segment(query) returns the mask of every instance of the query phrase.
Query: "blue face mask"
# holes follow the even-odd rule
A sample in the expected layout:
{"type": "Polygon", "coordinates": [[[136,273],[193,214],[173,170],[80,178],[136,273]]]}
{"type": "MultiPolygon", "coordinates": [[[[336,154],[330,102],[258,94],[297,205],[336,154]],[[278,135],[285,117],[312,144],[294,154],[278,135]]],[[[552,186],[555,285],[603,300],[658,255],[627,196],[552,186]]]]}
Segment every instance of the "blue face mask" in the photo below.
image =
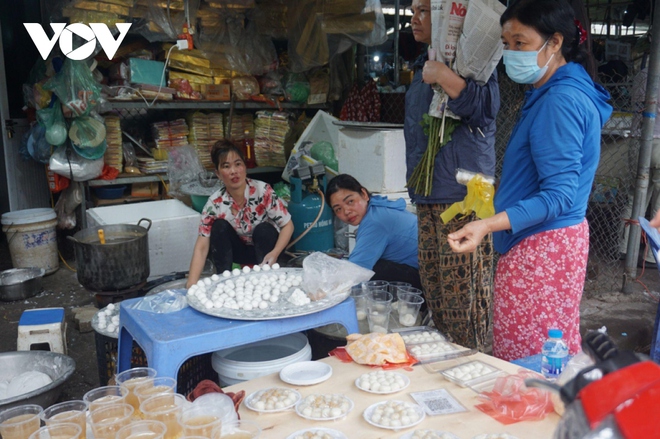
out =
{"type": "Polygon", "coordinates": [[[503,50],[503,59],[506,69],[506,73],[514,82],[522,84],[533,84],[539,81],[548,70],[548,65],[554,54],[550,58],[546,64],[541,69],[538,65],[538,56],[547,43],[547,39],[543,46],[537,51],[523,51],[503,50]]]}

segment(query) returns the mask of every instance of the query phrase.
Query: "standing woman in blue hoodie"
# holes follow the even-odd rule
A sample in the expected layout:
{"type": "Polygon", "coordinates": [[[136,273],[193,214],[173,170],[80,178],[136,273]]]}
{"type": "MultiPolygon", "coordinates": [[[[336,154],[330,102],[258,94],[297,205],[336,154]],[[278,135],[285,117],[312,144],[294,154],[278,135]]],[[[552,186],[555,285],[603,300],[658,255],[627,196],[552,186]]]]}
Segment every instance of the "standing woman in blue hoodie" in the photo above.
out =
{"type": "Polygon", "coordinates": [[[497,267],[494,286],[493,356],[510,360],[540,353],[549,328],[562,329],[572,355],[580,351],[579,306],[584,285],[589,247],[589,229],[585,216],[588,199],[600,156],[601,129],[613,110],[607,103],[609,96],[603,88],[593,82],[593,73],[586,70],[591,55],[584,48],[588,33],[574,16],[574,11],[566,0],[517,0],[510,5],[501,17],[504,64],[508,75],[515,82],[534,85],[527,93],[521,116],[514,128],[505,153],[501,180],[495,196],[496,216],[473,222],[448,237],[453,250],[460,253],[473,251],[484,236],[492,232],[495,249],[502,254],[497,267]]]}
{"type": "Polygon", "coordinates": [[[340,174],[332,179],[325,190],[326,199],[335,214],[341,221],[354,226],[358,226],[355,246],[349,257],[349,261],[375,272],[372,280],[400,281],[409,283],[416,288],[421,288],[417,255],[417,217],[406,209],[406,204],[403,199],[389,200],[385,197],[370,194],[355,178],[347,174],[340,174]]]}

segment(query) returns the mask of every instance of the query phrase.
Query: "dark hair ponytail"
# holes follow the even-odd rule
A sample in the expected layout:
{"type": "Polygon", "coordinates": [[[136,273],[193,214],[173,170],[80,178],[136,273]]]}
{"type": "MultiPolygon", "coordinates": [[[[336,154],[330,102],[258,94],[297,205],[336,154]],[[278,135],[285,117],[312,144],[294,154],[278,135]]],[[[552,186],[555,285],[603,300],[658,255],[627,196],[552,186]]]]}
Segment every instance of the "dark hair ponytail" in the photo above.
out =
{"type": "Polygon", "coordinates": [[[350,175],[346,174],[339,174],[331,180],[328,184],[326,188],[325,193],[326,202],[331,206],[330,200],[331,196],[337,192],[342,189],[360,193],[364,190],[369,198],[371,197],[370,192],[359,183],[355,178],[350,175]]]}
{"type": "Polygon", "coordinates": [[[575,62],[583,66],[592,79],[596,76],[595,62],[591,52],[590,24],[586,15],[586,11],[581,0],[521,0],[514,0],[501,16],[500,21],[501,25],[512,19],[516,19],[522,24],[533,28],[547,39],[557,32],[563,36],[563,42],[561,50],[562,55],[567,62],[575,62]],[[577,20],[586,32],[587,40],[580,44],[581,31],[575,20],[577,20]]]}

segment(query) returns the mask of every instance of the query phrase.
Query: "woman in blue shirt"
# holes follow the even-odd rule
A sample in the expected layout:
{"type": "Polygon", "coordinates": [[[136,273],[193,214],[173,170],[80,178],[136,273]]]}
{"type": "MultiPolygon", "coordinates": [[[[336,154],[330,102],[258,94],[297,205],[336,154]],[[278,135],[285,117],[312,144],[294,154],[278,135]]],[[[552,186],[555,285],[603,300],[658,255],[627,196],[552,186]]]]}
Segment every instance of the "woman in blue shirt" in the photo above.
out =
{"type": "Polygon", "coordinates": [[[600,154],[600,133],[612,110],[607,92],[592,81],[593,73],[586,70],[591,55],[584,48],[588,33],[574,16],[574,9],[564,0],[519,0],[512,3],[501,17],[504,64],[508,75],[515,82],[534,85],[526,94],[520,118],[514,128],[505,153],[501,180],[494,200],[496,216],[473,222],[447,237],[453,250],[460,253],[473,251],[484,236],[492,232],[495,249],[503,256],[499,259],[494,284],[493,355],[508,360],[538,354],[550,328],[562,329],[571,353],[576,354],[580,349],[579,306],[584,285],[589,245],[589,231],[585,213],[600,154]]]}
{"type": "Polygon", "coordinates": [[[417,218],[412,213],[407,211],[405,199],[389,200],[385,197],[370,194],[354,177],[342,173],[331,180],[326,189],[326,200],[338,218],[349,225],[358,226],[355,246],[349,257],[349,261],[376,272],[372,280],[400,281],[409,283],[417,288],[421,288],[417,255],[417,218]]]}

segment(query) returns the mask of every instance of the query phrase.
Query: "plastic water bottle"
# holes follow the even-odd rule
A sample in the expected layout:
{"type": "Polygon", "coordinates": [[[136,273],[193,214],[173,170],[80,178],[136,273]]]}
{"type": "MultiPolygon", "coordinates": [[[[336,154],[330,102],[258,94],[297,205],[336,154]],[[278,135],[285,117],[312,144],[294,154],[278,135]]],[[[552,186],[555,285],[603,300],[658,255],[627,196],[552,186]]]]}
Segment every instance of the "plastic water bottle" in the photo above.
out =
{"type": "Polygon", "coordinates": [[[551,329],[547,332],[549,337],[544,343],[542,349],[542,366],[541,364],[542,373],[546,379],[553,380],[557,378],[562,372],[568,360],[568,347],[563,338],[563,332],[558,329],[551,329]]]}

